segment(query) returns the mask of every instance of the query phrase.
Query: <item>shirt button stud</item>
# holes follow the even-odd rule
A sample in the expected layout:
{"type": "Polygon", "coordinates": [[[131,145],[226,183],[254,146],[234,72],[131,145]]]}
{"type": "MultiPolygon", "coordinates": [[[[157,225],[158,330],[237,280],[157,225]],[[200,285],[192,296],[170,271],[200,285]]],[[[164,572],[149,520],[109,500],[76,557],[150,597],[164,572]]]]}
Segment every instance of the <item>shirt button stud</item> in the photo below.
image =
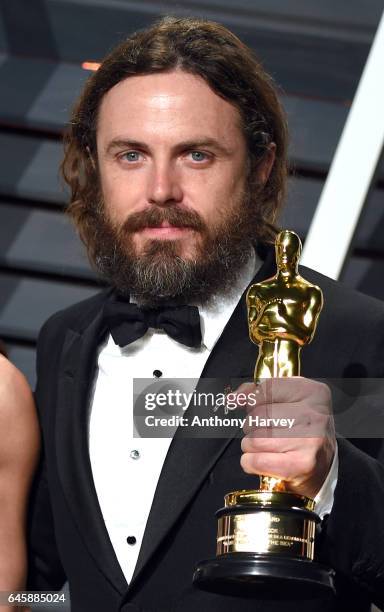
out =
{"type": "Polygon", "coordinates": [[[137,450],[135,449],[130,452],[130,458],[134,460],[138,460],[140,457],[140,452],[137,450]]]}
{"type": "Polygon", "coordinates": [[[129,545],[133,545],[136,544],[136,537],[134,536],[128,536],[127,538],[127,542],[129,545]]]}

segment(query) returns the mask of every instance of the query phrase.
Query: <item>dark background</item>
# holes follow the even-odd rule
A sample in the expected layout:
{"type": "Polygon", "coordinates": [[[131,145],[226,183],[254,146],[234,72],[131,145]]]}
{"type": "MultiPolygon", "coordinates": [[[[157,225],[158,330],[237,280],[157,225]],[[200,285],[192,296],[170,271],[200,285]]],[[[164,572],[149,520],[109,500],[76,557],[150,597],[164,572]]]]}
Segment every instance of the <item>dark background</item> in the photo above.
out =
{"type": "MultiPolygon", "coordinates": [[[[137,29],[146,26],[162,14],[195,15],[217,20],[228,26],[253,48],[281,87],[291,129],[290,155],[292,170],[288,205],[282,223],[305,237],[362,71],[384,5],[382,0],[220,0],[172,2],[111,0],[0,0],[0,335],[8,345],[11,358],[34,385],[35,343],[39,329],[50,314],[97,291],[98,283],[88,264],[81,245],[63,213],[67,197],[58,177],[58,168],[62,153],[61,134],[71,106],[89,72],[80,68],[83,60],[98,61],[119,41],[137,29]]],[[[342,281],[368,294],[384,298],[382,275],[384,270],[384,170],[382,166],[361,220],[342,281]]],[[[332,248],[324,235],[324,250],[332,248]]]]}

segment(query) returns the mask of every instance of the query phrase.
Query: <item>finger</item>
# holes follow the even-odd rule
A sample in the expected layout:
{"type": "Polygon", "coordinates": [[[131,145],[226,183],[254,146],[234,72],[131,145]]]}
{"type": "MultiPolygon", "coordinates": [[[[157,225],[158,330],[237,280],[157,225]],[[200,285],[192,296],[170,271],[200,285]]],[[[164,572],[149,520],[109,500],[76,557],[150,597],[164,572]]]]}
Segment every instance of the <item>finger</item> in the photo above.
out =
{"type": "Polygon", "coordinates": [[[294,403],[298,404],[304,401],[312,405],[326,405],[330,403],[331,397],[329,387],[323,383],[300,377],[288,377],[286,378],[276,378],[264,379],[259,383],[256,384],[251,382],[242,383],[235,391],[231,392],[231,396],[235,397],[239,395],[252,397],[257,396],[257,406],[281,403],[294,403]]]}
{"type": "Polygon", "coordinates": [[[265,438],[245,436],[241,442],[241,448],[244,453],[250,452],[251,453],[271,452],[280,453],[294,452],[309,453],[315,455],[318,451],[325,443],[325,439],[321,437],[315,438],[307,438],[303,440],[301,437],[281,438],[283,439],[263,437],[265,438]]]}
{"type": "Polygon", "coordinates": [[[258,407],[247,414],[246,420],[243,429],[246,435],[250,434],[256,437],[270,436],[271,437],[288,436],[293,437],[297,436],[314,437],[326,436],[329,431],[333,431],[333,417],[323,411],[319,411],[300,405],[273,404],[267,414],[264,407],[258,407]]]}
{"type": "Polygon", "coordinates": [[[253,382],[244,382],[246,383],[242,383],[234,392],[236,394],[240,392],[241,393],[248,393],[256,390],[258,386],[253,382]]]}
{"type": "Polygon", "coordinates": [[[241,466],[244,471],[249,474],[262,474],[267,476],[271,476],[285,480],[288,482],[298,480],[303,481],[309,479],[314,471],[315,465],[315,459],[312,455],[303,455],[299,452],[283,453],[272,453],[265,452],[261,453],[244,453],[241,458],[241,466]]]}
{"type": "Polygon", "coordinates": [[[329,387],[324,383],[301,377],[285,377],[279,378],[263,379],[258,386],[258,405],[274,403],[298,403],[304,400],[311,404],[316,404],[331,405],[331,393],[329,387]]]}
{"type": "Polygon", "coordinates": [[[244,429],[248,431],[262,427],[267,428],[292,427],[295,421],[300,419],[305,420],[304,413],[310,410],[301,404],[269,404],[271,405],[262,404],[248,409],[244,429]]]}
{"type": "Polygon", "coordinates": [[[236,404],[236,407],[240,409],[246,410],[251,409],[257,405],[258,403],[259,387],[254,383],[248,382],[242,384],[234,391],[226,396],[231,398],[231,403],[236,404]]]}
{"type": "Polygon", "coordinates": [[[243,453],[254,453],[269,452],[282,453],[297,450],[300,446],[301,438],[284,438],[282,439],[270,437],[255,437],[247,435],[241,440],[241,449],[243,453]]]}

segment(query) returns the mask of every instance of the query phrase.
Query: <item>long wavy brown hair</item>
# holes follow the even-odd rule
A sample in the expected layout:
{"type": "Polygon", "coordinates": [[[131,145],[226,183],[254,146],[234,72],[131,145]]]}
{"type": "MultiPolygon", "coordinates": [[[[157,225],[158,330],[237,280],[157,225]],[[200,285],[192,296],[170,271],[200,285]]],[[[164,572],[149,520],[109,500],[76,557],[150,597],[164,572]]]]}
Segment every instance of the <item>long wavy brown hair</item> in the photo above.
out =
{"type": "Polygon", "coordinates": [[[216,94],[233,104],[239,110],[248,149],[250,186],[257,165],[269,143],[274,142],[276,146],[276,159],[268,180],[262,189],[255,187],[255,203],[259,215],[256,240],[273,241],[276,232],[274,224],[285,195],[287,170],[287,129],[285,115],[279,100],[277,87],[248,47],[226,28],[220,24],[195,18],[183,18],[165,17],[149,28],[134,34],[118,46],[105,58],[100,67],[88,80],[82,93],[74,108],[71,120],[65,135],[65,156],[61,168],[63,176],[70,188],[71,196],[68,211],[88,249],[88,253],[92,262],[97,238],[97,228],[102,205],[97,164],[96,137],[98,113],[103,96],[120,81],[135,75],[144,75],[180,69],[203,78],[216,94]]]}

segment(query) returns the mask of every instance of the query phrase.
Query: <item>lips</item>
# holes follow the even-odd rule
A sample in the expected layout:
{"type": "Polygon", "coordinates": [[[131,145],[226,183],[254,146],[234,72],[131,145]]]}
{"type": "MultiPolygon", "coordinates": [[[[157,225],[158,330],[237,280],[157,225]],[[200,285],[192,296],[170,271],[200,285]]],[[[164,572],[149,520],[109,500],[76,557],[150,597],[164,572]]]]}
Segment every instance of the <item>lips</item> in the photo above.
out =
{"type": "Polygon", "coordinates": [[[164,222],[160,225],[156,226],[148,226],[139,231],[140,235],[145,235],[149,237],[155,237],[170,238],[179,237],[189,231],[191,231],[191,228],[186,226],[174,226],[168,223],[164,222]]]}

